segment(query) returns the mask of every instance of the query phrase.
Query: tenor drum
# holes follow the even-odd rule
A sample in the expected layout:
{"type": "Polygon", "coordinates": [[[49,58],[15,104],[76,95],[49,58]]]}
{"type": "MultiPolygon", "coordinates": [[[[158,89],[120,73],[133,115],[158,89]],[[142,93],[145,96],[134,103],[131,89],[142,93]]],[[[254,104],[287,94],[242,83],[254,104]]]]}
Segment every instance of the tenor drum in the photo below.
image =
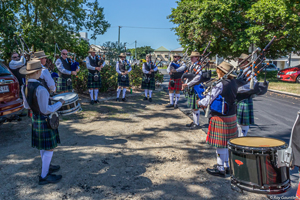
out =
{"type": "Polygon", "coordinates": [[[65,93],[54,96],[52,100],[51,99],[52,103],[56,103],[57,102],[61,99],[63,99],[65,102],[61,108],[57,111],[59,114],[63,116],[75,113],[76,112],[81,110],[81,105],[80,105],[78,96],[76,93],[68,92],[70,93],[65,93]]]}
{"type": "Polygon", "coordinates": [[[284,141],[272,138],[258,137],[241,137],[232,139],[228,143],[231,177],[231,186],[234,188],[238,188],[246,191],[264,194],[278,194],[286,192],[291,186],[288,167],[277,167],[278,155],[278,151],[285,149],[289,146],[284,141]]]}

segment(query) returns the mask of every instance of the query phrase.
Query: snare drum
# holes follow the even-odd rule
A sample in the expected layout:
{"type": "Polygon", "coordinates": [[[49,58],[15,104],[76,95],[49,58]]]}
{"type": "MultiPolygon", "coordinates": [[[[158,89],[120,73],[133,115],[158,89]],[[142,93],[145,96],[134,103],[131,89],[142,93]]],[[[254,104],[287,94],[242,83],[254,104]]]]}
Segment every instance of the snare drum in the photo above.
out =
{"type": "Polygon", "coordinates": [[[278,158],[277,151],[288,148],[288,145],[284,141],[276,139],[271,138],[257,137],[242,137],[229,140],[228,144],[230,165],[231,175],[231,184],[232,188],[238,187],[239,189],[257,193],[266,194],[278,194],[286,192],[291,186],[288,167],[277,167],[277,162],[278,158]]]}
{"type": "Polygon", "coordinates": [[[75,113],[76,112],[81,110],[81,105],[80,105],[78,96],[76,93],[68,92],[70,93],[65,93],[54,96],[52,100],[50,100],[54,103],[58,102],[61,99],[63,99],[65,102],[61,108],[57,111],[59,114],[63,116],[75,113]]]}

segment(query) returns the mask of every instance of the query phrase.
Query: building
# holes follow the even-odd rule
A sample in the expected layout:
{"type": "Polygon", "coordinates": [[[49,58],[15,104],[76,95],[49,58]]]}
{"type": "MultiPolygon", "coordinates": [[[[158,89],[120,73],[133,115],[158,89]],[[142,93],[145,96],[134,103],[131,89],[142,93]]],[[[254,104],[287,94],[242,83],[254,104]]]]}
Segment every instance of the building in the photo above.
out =
{"type": "Polygon", "coordinates": [[[291,56],[291,62],[289,66],[289,57],[290,56],[286,56],[276,59],[268,59],[267,57],[266,62],[271,63],[272,63],[278,67],[280,69],[288,68],[290,65],[290,67],[294,67],[295,66],[300,65],[300,56],[299,56],[296,54],[292,53],[291,56]]]}
{"type": "Polygon", "coordinates": [[[171,50],[171,55],[173,60],[173,55],[175,54],[179,54],[182,58],[184,56],[182,55],[186,52],[182,52],[184,51],[184,48],[181,47],[173,50],[171,50]]]}
{"type": "Polygon", "coordinates": [[[162,46],[157,49],[155,50],[154,51],[152,55],[154,60],[157,59],[159,61],[166,61],[168,62],[170,58],[170,54],[171,54],[169,50],[162,46]]]}
{"type": "Polygon", "coordinates": [[[87,41],[88,42],[89,42],[88,35],[88,33],[86,32],[79,32],[80,38],[81,38],[87,41]]]}

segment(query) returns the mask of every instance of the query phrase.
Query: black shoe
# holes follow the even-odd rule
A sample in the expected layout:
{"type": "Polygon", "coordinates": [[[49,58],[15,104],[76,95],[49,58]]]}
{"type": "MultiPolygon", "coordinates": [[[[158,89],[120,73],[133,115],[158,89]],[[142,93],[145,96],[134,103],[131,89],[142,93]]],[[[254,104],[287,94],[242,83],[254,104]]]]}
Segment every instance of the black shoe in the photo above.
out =
{"type": "Polygon", "coordinates": [[[195,123],[193,122],[189,123],[191,124],[186,124],[186,127],[190,127],[195,123]]]}
{"type": "Polygon", "coordinates": [[[174,104],[174,109],[177,109],[178,107],[178,105],[176,104],[174,104]]]}
{"type": "Polygon", "coordinates": [[[190,129],[196,129],[200,127],[200,126],[195,124],[194,122],[193,125],[190,126],[190,129]]]}
{"type": "Polygon", "coordinates": [[[99,101],[98,99],[94,101],[96,104],[100,102],[99,101]]]}
{"type": "Polygon", "coordinates": [[[52,165],[50,164],[49,170],[48,174],[51,174],[60,170],[60,166],[58,165],[52,165]]]}
{"type": "Polygon", "coordinates": [[[122,98],[122,101],[126,102],[127,100],[124,98],[122,98]]]}
{"type": "Polygon", "coordinates": [[[116,98],[116,101],[120,102],[119,98],[116,98]]]}
{"type": "Polygon", "coordinates": [[[219,171],[219,170],[214,168],[212,169],[207,168],[206,170],[207,172],[208,173],[215,176],[225,177],[225,171],[219,171]]]}
{"type": "Polygon", "coordinates": [[[90,104],[93,105],[94,104],[94,100],[91,100],[90,104]]]}
{"type": "Polygon", "coordinates": [[[173,107],[175,106],[172,104],[170,104],[164,107],[168,108],[173,107]]]}
{"type": "Polygon", "coordinates": [[[145,96],[143,100],[148,100],[147,96],[146,98],[145,96]]]}
{"type": "MultiPolygon", "coordinates": [[[[230,167],[224,167],[226,174],[229,174],[230,176],[230,167]]],[[[216,164],[212,167],[215,169],[217,169],[218,164],[216,164]]]]}
{"type": "Polygon", "coordinates": [[[44,178],[43,179],[40,175],[39,178],[39,185],[43,185],[51,183],[55,183],[59,182],[62,178],[62,176],[61,175],[49,174],[44,178]]]}
{"type": "Polygon", "coordinates": [[[152,98],[149,98],[149,102],[152,102],[152,98]]]}

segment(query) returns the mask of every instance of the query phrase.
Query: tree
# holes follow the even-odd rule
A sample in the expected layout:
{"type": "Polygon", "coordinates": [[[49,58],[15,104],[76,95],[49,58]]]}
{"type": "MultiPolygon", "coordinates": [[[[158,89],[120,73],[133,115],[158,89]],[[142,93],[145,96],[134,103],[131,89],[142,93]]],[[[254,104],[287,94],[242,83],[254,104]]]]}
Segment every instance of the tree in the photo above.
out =
{"type": "Polygon", "coordinates": [[[144,46],[142,47],[138,47],[136,48],[137,54],[137,58],[135,58],[135,51],[134,47],[133,49],[128,49],[128,50],[134,58],[135,59],[139,59],[137,60],[144,59],[146,58],[144,57],[148,54],[153,52],[155,50],[153,49],[149,46],[144,46]]]}
{"type": "Polygon", "coordinates": [[[120,45],[118,45],[118,42],[113,42],[107,41],[109,42],[105,42],[102,46],[104,47],[105,55],[105,60],[109,61],[110,66],[114,66],[119,57],[120,53],[125,52],[125,43],[120,43],[120,45]]]}
{"type": "Polygon", "coordinates": [[[271,40],[273,36],[278,36],[268,54],[268,57],[275,58],[287,55],[290,51],[300,50],[300,38],[297,36],[300,30],[300,6],[296,1],[278,0],[218,0],[214,1],[202,0],[182,0],[177,2],[178,6],[172,9],[172,14],[167,17],[177,26],[174,29],[179,38],[180,44],[185,47],[190,47],[190,51],[196,49],[200,51],[204,50],[208,42],[212,40],[211,49],[212,53],[227,58],[232,56],[237,57],[242,53],[248,52],[248,48],[253,44],[262,48],[271,40]]]}

